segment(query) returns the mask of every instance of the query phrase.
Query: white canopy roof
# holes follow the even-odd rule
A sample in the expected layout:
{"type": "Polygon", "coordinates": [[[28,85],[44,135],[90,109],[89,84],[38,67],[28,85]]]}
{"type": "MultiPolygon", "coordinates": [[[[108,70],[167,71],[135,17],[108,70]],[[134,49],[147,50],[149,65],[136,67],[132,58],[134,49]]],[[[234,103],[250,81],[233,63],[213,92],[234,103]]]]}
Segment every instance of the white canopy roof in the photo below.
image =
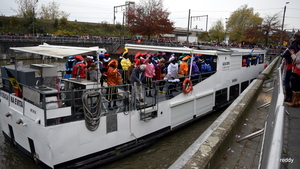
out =
{"type": "Polygon", "coordinates": [[[185,47],[174,47],[158,46],[142,45],[127,44],[126,43],[125,48],[131,49],[142,50],[161,51],[167,52],[182,53],[190,53],[194,50],[193,49],[185,47]]]}
{"type": "Polygon", "coordinates": [[[193,54],[198,53],[210,55],[216,55],[218,54],[217,50],[196,50],[192,48],[184,47],[176,47],[160,46],[142,45],[127,44],[126,43],[125,48],[138,50],[153,51],[161,51],[175,53],[180,53],[193,54]]]}
{"type": "Polygon", "coordinates": [[[209,50],[210,49],[201,49],[199,50],[191,48],[185,47],[175,47],[161,46],[141,45],[127,44],[126,43],[125,48],[138,50],[151,51],[161,51],[175,53],[180,53],[193,54],[200,53],[206,55],[221,55],[234,53],[233,54],[249,53],[262,54],[266,54],[267,51],[265,50],[251,49],[231,48],[230,49],[230,50],[223,48],[217,48],[209,50]]]}
{"type": "Polygon", "coordinates": [[[99,47],[88,47],[90,48],[84,47],[78,47],[66,46],[62,46],[50,45],[45,43],[42,45],[31,47],[11,47],[10,49],[14,50],[18,52],[23,52],[36,54],[46,56],[54,57],[58,58],[62,58],[77,55],[79,55],[91,53],[93,52],[102,53],[104,54],[107,51],[104,49],[99,49],[99,47]]]}

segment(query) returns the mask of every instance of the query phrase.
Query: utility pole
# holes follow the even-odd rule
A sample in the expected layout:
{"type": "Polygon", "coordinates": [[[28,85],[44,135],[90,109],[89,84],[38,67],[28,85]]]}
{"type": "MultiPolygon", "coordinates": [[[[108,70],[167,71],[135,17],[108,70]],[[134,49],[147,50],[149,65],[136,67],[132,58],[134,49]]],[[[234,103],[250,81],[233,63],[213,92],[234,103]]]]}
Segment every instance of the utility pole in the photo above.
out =
{"type": "Polygon", "coordinates": [[[124,21],[125,15],[124,17],[125,13],[124,15],[125,12],[123,10],[123,14],[122,27],[122,38],[121,36],[122,40],[121,38],[121,44],[125,43],[124,42],[124,21]]]}
{"type": "Polygon", "coordinates": [[[187,40],[186,40],[189,47],[189,31],[190,17],[190,13],[191,9],[189,9],[188,20],[187,34],[187,40]]]}
{"type": "MultiPolygon", "coordinates": [[[[115,23],[116,18],[115,13],[117,13],[117,8],[121,8],[127,5],[120,5],[118,6],[114,6],[114,23],[112,24],[116,24],[115,23]]],[[[124,13],[123,12],[123,14],[124,14],[124,13]]]]}
{"type": "Polygon", "coordinates": [[[225,18],[225,36],[224,41],[226,45],[227,43],[227,39],[226,35],[227,33],[227,19],[229,18],[225,18]]]}
{"type": "Polygon", "coordinates": [[[197,19],[202,17],[206,17],[206,30],[207,32],[208,19],[208,15],[202,15],[200,16],[192,16],[190,17],[191,21],[190,27],[192,30],[192,19],[195,18],[197,19]]]}
{"type": "Polygon", "coordinates": [[[33,6],[33,38],[34,36],[34,27],[35,13],[35,6],[38,1],[39,0],[36,0],[35,4],[33,6]]]}
{"type": "MultiPolygon", "coordinates": [[[[115,24],[117,9],[117,8],[121,8],[125,7],[126,9],[124,10],[129,10],[127,9],[131,7],[131,5],[135,5],[135,2],[128,1],[127,0],[125,5],[114,6],[114,13],[113,24],[115,24]]],[[[124,16],[124,12],[123,10],[123,14],[124,16]]]]}

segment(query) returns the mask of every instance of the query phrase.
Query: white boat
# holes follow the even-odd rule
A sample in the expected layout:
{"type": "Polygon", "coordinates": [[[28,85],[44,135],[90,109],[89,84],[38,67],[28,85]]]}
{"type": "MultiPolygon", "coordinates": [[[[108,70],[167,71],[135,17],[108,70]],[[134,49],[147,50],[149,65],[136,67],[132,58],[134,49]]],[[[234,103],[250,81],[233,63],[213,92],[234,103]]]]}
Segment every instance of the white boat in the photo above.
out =
{"type": "MultiPolygon", "coordinates": [[[[138,104],[132,97],[129,92],[123,90],[126,85],[120,86],[117,101],[118,109],[107,109],[107,101],[105,97],[107,87],[101,87],[99,83],[77,78],[61,79],[57,77],[57,67],[46,64],[34,64],[27,68],[21,66],[11,65],[1,67],[3,85],[0,91],[1,127],[5,138],[42,168],[91,168],[123,157],[151,145],[160,137],[221,108],[231,103],[261,72],[265,66],[266,50],[195,50],[191,48],[181,48],[135,45],[125,45],[128,50],[153,51],[180,54],[184,53],[191,55],[201,53],[202,57],[211,59],[212,71],[205,76],[200,75],[193,83],[191,92],[182,92],[182,82],[178,83],[177,90],[171,98],[162,93],[155,92],[155,97],[145,98],[144,104],[138,104]],[[242,58],[250,54],[257,56],[257,63],[242,67],[242,58]],[[19,84],[22,91],[17,91],[18,87],[16,83],[10,84],[8,70],[12,74],[19,84]]],[[[11,49],[17,52],[23,52],[60,58],[67,57],[74,55],[106,52],[98,48],[69,47],[46,45],[41,45],[34,47],[15,47],[11,49]]],[[[157,91],[160,86],[156,85],[153,91],[157,91]]],[[[168,81],[163,88],[167,91],[168,81]]]]}

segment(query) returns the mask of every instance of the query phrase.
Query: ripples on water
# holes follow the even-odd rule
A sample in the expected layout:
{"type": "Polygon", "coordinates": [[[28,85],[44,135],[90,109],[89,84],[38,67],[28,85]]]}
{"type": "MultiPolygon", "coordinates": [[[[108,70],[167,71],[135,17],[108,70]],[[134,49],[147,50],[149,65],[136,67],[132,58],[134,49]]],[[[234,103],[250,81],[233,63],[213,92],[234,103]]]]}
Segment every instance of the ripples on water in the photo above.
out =
{"type": "MultiPolygon", "coordinates": [[[[131,155],[116,161],[100,167],[97,167],[97,169],[167,169],[172,163],[176,161],[179,156],[190,146],[221,113],[221,111],[207,116],[183,128],[161,138],[153,145],[143,150],[131,155]]],[[[9,169],[34,169],[38,168],[33,162],[22,154],[9,143],[4,141],[4,137],[1,131],[0,138],[0,168],[9,169]]],[[[56,65],[58,66],[58,70],[65,70],[64,65],[65,61],[61,59],[56,60],[52,59],[52,60],[48,59],[45,63],[56,65]]],[[[24,61],[24,65],[29,64],[37,63],[41,63],[41,60],[28,60],[24,61]]],[[[0,64],[2,66],[9,63],[9,61],[1,61],[0,64]]]]}
{"type": "Polygon", "coordinates": [[[99,169],[133,169],[139,168],[148,169],[167,169],[172,163],[176,161],[179,156],[209,127],[221,113],[221,112],[216,112],[201,119],[174,132],[159,139],[156,143],[149,147],[145,149],[134,154],[112,163],[103,166],[98,168],[99,169]]]}
{"type": "Polygon", "coordinates": [[[4,136],[3,136],[1,127],[0,126],[1,131],[0,138],[0,168],[3,169],[38,169],[38,167],[28,158],[15,148],[8,142],[5,142],[4,136]]]}

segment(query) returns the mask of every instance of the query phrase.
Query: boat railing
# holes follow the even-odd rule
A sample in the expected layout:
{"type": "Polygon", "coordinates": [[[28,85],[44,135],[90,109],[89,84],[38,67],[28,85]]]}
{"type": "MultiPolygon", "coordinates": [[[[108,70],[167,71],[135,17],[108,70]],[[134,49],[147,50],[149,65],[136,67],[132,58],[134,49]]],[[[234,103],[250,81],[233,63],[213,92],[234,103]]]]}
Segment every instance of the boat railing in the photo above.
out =
{"type": "Polygon", "coordinates": [[[0,35],[0,40],[5,41],[22,41],[47,42],[64,42],[83,43],[109,43],[118,42],[121,41],[117,38],[106,38],[96,37],[78,36],[37,36],[29,36],[5,35],[0,35]]]}
{"type": "MultiPolygon", "coordinates": [[[[124,113],[126,116],[130,111],[135,110],[139,111],[141,120],[148,121],[156,117],[157,117],[158,103],[172,98],[182,93],[182,84],[185,78],[190,78],[193,85],[195,85],[216,72],[211,72],[190,76],[183,76],[179,77],[180,81],[176,83],[172,83],[164,80],[153,81],[152,89],[145,84],[142,85],[142,90],[143,102],[137,100],[136,92],[133,91],[131,84],[124,84],[116,86],[106,86],[102,87],[95,81],[95,85],[88,89],[79,87],[66,89],[66,87],[63,80],[57,81],[56,87],[44,85],[34,86],[29,86],[25,84],[19,83],[23,90],[23,95],[19,97],[44,111],[44,116],[45,126],[48,126],[80,120],[84,120],[86,112],[93,112],[94,114],[96,110],[100,117],[112,115],[118,113],[124,113]],[[52,111],[63,108],[61,109],[70,108],[69,113],[49,117],[48,111],[52,111]],[[112,94],[116,96],[111,99],[111,95],[107,91],[117,86],[117,93],[112,94]],[[146,97],[149,96],[149,91],[151,91],[151,97],[146,97]],[[115,102],[117,107],[113,107],[115,102]]],[[[2,90],[10,94],[15,96],[13,88],[8,78],[1,77],[3,82],[2,85],[2,90]]]]}

